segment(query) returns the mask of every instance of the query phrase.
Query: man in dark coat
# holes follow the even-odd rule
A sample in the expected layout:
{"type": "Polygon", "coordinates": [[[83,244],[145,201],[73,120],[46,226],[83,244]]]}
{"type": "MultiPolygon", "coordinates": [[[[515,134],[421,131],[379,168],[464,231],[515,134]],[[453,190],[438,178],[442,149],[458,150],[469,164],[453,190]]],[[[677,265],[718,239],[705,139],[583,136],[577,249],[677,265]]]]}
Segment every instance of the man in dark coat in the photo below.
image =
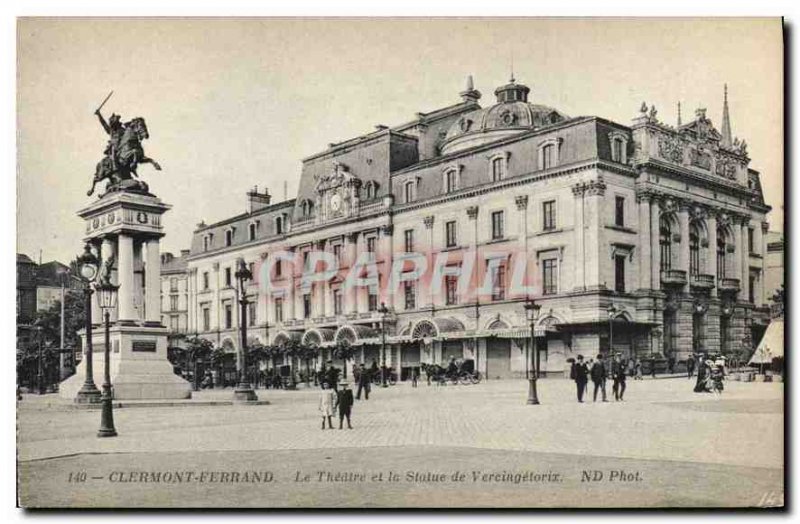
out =
{"type": "Polygon", "coordinates": [[[627,365],[623,362],[619,353],[614,356],[614,361],[612,367],[613,391],[616,401],[622,401],[626,387],[626,371],[627,365]]]}
{"type": "Polygon", "coordinates": [[[687,378],[691,379],[694,375],[695,366],[695,362],[694,355],[690,354],[687,359],[686,363],[687,371],[687,378]]]}
{"type": "Polygon", "coordinates": [[[332,361],[329,361],[327,371],[327,381],[329,385],[334,391],[338,391],[337,387],[338,385],[339,369],[333,366],[332,361]]]}
{"type": "Polygon", "coordinates": [[[607,372],[603,360],[603,355],[598,353],[597,359],[593,364],[591,370],[591,378],[594,385],[593,401],[596,402],[597,398],[598,390],[602,390],[602,401],[607,403],[606,392],[606,387],[607,372]]]}
{"type": "Polygon", "coordinates": [[[343,422],[346,417],[347,423],[348,429],[352,429],[351,422],[351,413],[354,402],[352,390],[348,389],[348,382],[341,382],[341,390],[337,392],[337,404],[339,416],[339,429],[343,429],[343,422]]]}
{"type": "Polygon", "coordinates": [[[372,379],[371,374],[365,367],[363,363],[359,367],[358,379],[357,377],[358,389],[355,398],[360,400],[362,388],[365,394],[365,400],[368,400],[371,386],[370,384],[372,379]]]}
{"type": "Polygon", "coordinates": [[[573,365],[573,371],[571,374],[575,382],[576,382],[578,402],[583,403],[583,396],[588,380],[588,376],[589,372],[588,368],[584,362],[582,355],[577,355],[577,361],[573,365]]]}

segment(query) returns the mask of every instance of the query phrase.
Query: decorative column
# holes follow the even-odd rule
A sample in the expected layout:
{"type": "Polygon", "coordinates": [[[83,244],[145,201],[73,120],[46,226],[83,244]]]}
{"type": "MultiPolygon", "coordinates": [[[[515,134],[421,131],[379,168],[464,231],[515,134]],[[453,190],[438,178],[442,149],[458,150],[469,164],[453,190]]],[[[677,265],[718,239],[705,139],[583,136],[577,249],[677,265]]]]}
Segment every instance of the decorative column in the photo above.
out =
{"type": "Polygon", "coordinates": [[[690,263],[689,236],[690,219],[689,214],[689,202],[680,202],[678,206],[679,207],[678,214],[679,227],[681,239],[679,249],[679,269],[686,271],[687,281],[688,283],[690,263]]]}
{"type": "Polygon", "coordinates": [[[739,279],[740,287],[740,291],[739,300],[746,300],[745,290],[744,275],[743,254],[746,250],[743,241],[742,228],[738,218],[732,218],[731,221],[733,228],[735,240],[734,265],[734,272],[735,278],[739,279]]]}
{"type": "Polygon", "coordinates": [[[571,187],[575,199],[574,212],[575,214],[574,219],[575,251],[574,264],[575,282],[574,289],[584,291],[586,287],[585,268],[586,264],[584,237],[585,239],[584,204],[584,196],[585,188],[583,184],[576,184],[571,187]]]}
{"type": "Polygon", "coordinates": [[[118,237],[118,283],[120,287],[118,298],[119,313],[118,317],[121,322],[133,322],[136,318],[134,307],[134,259],[133,238],[121,233],[118,237]]]}
{"type": "Polygon", "coordinates": [[[597,289],[602,285],[600,266],[607,259],[600,256],[600,243],[599,234],[604,222],[601,215],[600,205],[605,193],[606,185],[601,178],[589,182],[586,186],[585,194],[586,198],[586,221],[593,226],[586,237],[585,248],[585,252],[587,259],[587,268],[585,272],[586,287],[589,289],[597,289]]]}
{"type": "MultiPolygon", "coordinates": [[[[429,234],[429,243],[427,257],[427,262],[428,268],[432,268],[434,257],[434,234],[433,227],[435,222],[434,215],[424,217],[424,225],[429,234]]],[[[427,289],[425,294],[428,298],[428,305],[433,306],[433,298],[431,293],[432,287],[428,279],[420,279],[418,282],[418,286],[419,300],[418,307],[422,306],[423,282],[427,282],[427,289]]]]}
{"type": "Polygon", "coordinates": [[[650,196],[645,193],[637,195],[637,200],[639,204],[639,254],[639,287],[643,289],[650,289],[652,276],[651,263],[651,251],[650,208],[650,196]]]}
{"type": "Polygon", "coordinates": [[[741,287],[742,293],[741,300],[745,301],[749,301],[750,282],[749,281],[750,272],[749,267],[749,249],[747,240],[748,234],[748,229],[749,217],[742,217],[740,229],[741,247],[741,287]]]}
{"type": "MultiPolygon", "coordinates": [[[[527,195],[520,195],[515,197],[515,202],[518,213],[518,221],[519,251],[516,256],[521,258],[520,263],[525,264],[525,270],[523,276],[523,285],[529,286],[528,275],[528,226],[527,211],[529,199],[527,195]]],[[[516,267],[516,260],[513,267],[516,267]]]]}
{"type": "Polygon", "coordinates": [[[719,284],[717,272],[717,216],[715,210],[709,210],[707,217],[708,238],[709,246],[709,256],[706,257],[707,262],[706,269],[707,274],[710,274],[713,278],[714,284],[711,290],[711,298],[717,298],[717,288],[719,284]]]}
{"type": "MultiPolygon", "coordinates": [[[[349,266],[349,270],[352,270],[358,257],[357,250],[358,233],[354,233],[345,234],[346,252],[346,259],[349,266]]],[[[345,310],[346,314],[353,314],[357,313],[357,286],[353,286],[346,289],[346,293],[344,298],[345,302],[345,310]]]]}
{"type": "Polygon", "coordinates": [[[660,256],[660,209],[657,197],[653,195],[650,205],[650,214],[651,268],[651,288],[658,291],[661,287],[660,282],[660,267],[661,263],[660,256]]]}
{"type": "Polygon", "coordinates": [[[388,285],[393,262],[393,224],[387,224],[380,228],[380,246],[381,257],[383,261],[383,277],[380,283],[382,288],[384,288],[385,304],[390,310],[394,310],[395,300],[395,295],[388,292],[388,285]]]}
{"type": "MultiPolygon", "coordinates": [[[[478,275],[482,274],[480,265],[480,261],[478,258],[478,225],[479,207],[476,205],[467,207],[466,213],[468,218],[468,223],[472,230],[472,235],[470,235],[469,248],[475,258],[473,268],[473,275],[478,275]]],[[[477,302],[477,296],[473,296],[473,293],[479,284],[474,284],[471,276],[469,293],[467,296],[469,297],[469,301],[473,301],[477,302]]]]}
{"type": "Polygon", "coordinates": [[[762,264],[762,268],[760,278],[760,292],[761,306],[766,306],[768,298],[766,292],[766,285],[767,255],[767,235],[769,226],[767,222],[762,222],[759,230],[761,234],[759,240],[757,247],[761,256],[762,264]]]}
{"type": "Polygon", "coordinates": [[[160,276],[160,260],[159,239],[155,238],[153,239],[148,239],[146,243],[145,287],[145,320],[149,323],[156,323],[160,324],[160,287],[161,283],[160,276]]]}

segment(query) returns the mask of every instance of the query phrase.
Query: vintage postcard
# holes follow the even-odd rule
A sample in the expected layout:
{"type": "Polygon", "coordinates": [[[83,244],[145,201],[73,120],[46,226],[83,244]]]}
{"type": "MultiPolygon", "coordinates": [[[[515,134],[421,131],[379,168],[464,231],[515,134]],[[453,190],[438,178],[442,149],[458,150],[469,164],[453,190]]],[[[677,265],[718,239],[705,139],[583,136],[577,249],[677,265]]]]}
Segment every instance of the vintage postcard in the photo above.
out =
{"type": "Polygon", "coordinates": [[[777,508],[784,507],[784,27],[781,18],[601,19],[491,18],[20,18],[17,22],[17,504],[31,508],[777,508]]]}

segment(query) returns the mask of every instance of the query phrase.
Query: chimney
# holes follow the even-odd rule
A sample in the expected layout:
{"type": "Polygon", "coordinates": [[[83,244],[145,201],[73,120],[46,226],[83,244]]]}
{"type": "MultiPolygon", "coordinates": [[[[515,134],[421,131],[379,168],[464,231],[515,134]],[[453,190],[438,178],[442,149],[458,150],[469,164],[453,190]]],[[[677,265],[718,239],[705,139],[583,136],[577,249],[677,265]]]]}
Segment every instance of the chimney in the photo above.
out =
{"type": "Polygon", "coordinates": [[[461,98],[463,103],[476,103],[481,97],[481,93],[474,88],[474,84],[473,79],[471,74],[467,78],[466,89],[460,93],[461,98]]]}
{"type": "Polygon", "coordinates": [[[259,192],[256,185],[252,190],[247,193],[248,201],[248,208],[247,212],[251,214],[264,208],[270,205],[271,197],[269,194],[267,189],[265,188],[263,193],[259,192]]]}

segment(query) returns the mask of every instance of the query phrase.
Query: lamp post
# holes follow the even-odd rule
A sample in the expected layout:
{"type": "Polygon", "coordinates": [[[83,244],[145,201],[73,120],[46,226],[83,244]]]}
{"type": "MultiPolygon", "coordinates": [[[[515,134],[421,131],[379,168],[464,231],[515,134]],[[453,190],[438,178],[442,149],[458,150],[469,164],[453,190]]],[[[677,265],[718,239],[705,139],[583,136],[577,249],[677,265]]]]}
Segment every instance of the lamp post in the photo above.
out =
{"type": "Polygon", "coordinates": [[[86,357],[86,375],[84,383],[76,395],[75,402],[80,403],[100,403],[100,392],[94,383],[93,370],[92,320],[92,297],[93,291],[91,285],[97,277],[99,266],[99,261],[92,251],[91,245],[87,243],[84,247],[84,252],[77,259],[81,275],[86,282],[84,290],[86,357]]]}
{"type": "Polygon", "coordinates": [[[234,400],[242,402],[253,401],[257,400],[257,396],[250,383],[247,377],[246,359],[247,337],[247,302],[245,283],[247,281],[252,280],[253,276],[242,258],[237,259],[237,270],[234,275],[237,280],[239,285],[240,323],[240,339],[239,358],[237,358],[239,381],[234,391],[234,400]]]}
{"type": "Polygon", "coordinates": [[[612,304],[610,304],[607,309],[609,324],[609,352],[608,356],[612,357],[614,352],[613,347],[613,321],[617,312],[617,308],[612,304]]]}
{"type": "Polygon", "coordinates": [[[384,303],[381,303],[379,310],[381,317],[381,325],[382,341],[381,358],[382,362],[381,369],[381,387],[388,387],[386,376],[386,332],[385,327],[386,321],[386,317],[389,312],[384,303]]]}
{"type": "Polygon", "coordinates": [[[37,363],[37,386],[38,394],[41,395],[45,393],[44,380],[43,357],[43,328],[37,320],[35,327],[37,335],[37,348],[38,352],[37,363]]]}
{"type": "Polygon", "coordinates": [[[541,305],[536,303],[533,299],[528,299],[524,306],[527,319],[530,325],[531,333],[531,359],[533,367],[533,372],[529,374],[529,386],[527,404],[532,405],[538,405],[539,403],[537,388],[538,366],[538,351],[536,347],[535,332],[535,325],[537,321],[541,305]]]}
{"type": "Polygon", "coordinates": [[[116,308],[118,295],[119,286],[111,283],[108,274],[96,287],[98,304],[103,312],[104,318],[105,335],[104,362],[104,381],[102,385],[102,399],[101,422],[97,437],[113,437],[118,435],[114,427],[113,414],[113,402],[111,390],[110,367],[110,314],[112,309],[116,308]]]}

